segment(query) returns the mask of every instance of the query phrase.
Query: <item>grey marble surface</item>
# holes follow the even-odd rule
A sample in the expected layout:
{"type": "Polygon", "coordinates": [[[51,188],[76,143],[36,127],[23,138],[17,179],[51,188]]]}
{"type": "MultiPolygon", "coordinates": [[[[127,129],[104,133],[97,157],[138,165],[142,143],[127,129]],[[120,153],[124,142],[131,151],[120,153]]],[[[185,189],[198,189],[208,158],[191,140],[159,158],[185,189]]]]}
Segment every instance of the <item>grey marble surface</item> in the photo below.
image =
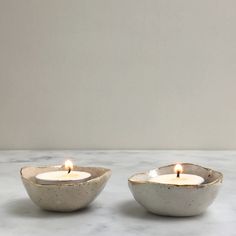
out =
{"type": "Polygon", "coordinates": [[[71,236],[78,235],[157,235],[170,236],[205,235],[209,236],[218,235],[223,235],[227,236],[236,235],[236,151],[0,151],[0,235],[19,235],[24,236],[32,235],[36,236],[63,235],[71,236]],[[133,173],[176,162],[189,162],[201,165],[221,171],[224,175],[224,182],[220,193],[214,204],[210,207],[206,213],[200,216],[187,218],[176,218],[156,216],[145,211],[133,198],[127,186],[127,178],[133,173]],[[84,210],[72,213],[55,213],[43,211],[33,204],[29,198],[21,182],[19,171],[21,167],[28,165],[36,165],[34,166],[62,164],[69,156],[75,164],[86,166],[104,166],[112,169],[113,173],[111,178],[104,190],[92,204],[90,207],[84,210]]]}

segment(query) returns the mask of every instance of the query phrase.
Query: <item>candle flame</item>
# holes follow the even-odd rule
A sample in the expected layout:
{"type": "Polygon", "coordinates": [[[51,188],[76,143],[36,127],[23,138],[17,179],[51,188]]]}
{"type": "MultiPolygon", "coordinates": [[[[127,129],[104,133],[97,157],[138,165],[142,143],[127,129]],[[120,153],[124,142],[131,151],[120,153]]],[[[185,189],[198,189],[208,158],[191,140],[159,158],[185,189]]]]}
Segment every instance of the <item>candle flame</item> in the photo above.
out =
{"type": "Polygon", "coordinates": [[[65,169],[69,171],[67,172],[70,173],[70,172],[73,168],[73,164],[70,160],[66,160],[65,163],[65,169]]]}
{"type": "Polygon", "coordinates": [[[179,174],[177,173],[183,173],[183,168],[181,164],[176,164],[174,168],[175,173],[179,174]]]}

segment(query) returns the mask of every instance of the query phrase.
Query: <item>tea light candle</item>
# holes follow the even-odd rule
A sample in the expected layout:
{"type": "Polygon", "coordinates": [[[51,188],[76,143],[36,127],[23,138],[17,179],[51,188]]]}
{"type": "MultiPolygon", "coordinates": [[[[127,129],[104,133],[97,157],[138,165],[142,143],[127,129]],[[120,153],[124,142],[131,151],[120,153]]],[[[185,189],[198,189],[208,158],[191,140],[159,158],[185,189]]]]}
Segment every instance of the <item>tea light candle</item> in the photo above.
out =
{"type": "Polygon", "coordinates": [[[65,163],[65,169],[67,170],[63,171],[64,170],[46,172],[36,175],[36,177],[37,183],[42,184],[57,184],[61,183],[78,182],[84,181],[91,177],[91,175],[89,172],[77,171],[73,171],[73,165],[71,161],[69,160],[68,159],[65,163]]]}
{"type": "Polygon", "coordinates": [[[176,174],[170,174],[158,175],[156,171],[155,170],[151,170],[149,173],[149,178],[150,176],[149,182],[159,183],[164,184],[183,185],[199,185],[204,182],[204,180],[201,176],[190,174],[182,174],[183,170],[183,167],[179,164],[177,164],[174,169],[174,170],[176,174]]]}

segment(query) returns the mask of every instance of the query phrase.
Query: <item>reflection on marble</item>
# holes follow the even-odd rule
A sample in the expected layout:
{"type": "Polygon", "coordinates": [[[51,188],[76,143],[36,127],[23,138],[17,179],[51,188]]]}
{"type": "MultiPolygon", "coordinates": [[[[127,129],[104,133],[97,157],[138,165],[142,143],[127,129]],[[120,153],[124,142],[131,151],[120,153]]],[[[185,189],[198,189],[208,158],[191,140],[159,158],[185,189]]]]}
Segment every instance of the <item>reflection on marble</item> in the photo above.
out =
{"type": "Polygon", "coordinates": [[[31,236],[66,235],[101,235],[105,236],[116,235],[159,235],[167,236],[171,235],[194,236],[205,235],[209,236],[222,235],[230,236],[236,235],[235,225],[236,221],[236,151],[0,151],[0,235],[8,236],[13,235],[31,236]],[[218,197],[206,213],[200,216],[187,218],[176,218],[156,216],[145,211],[133,198],[127,186],[127,178],[135,172],[143,171],[175,162],[190,162],[218,170],[224,173],[224,182],[218,197]],[[53,165],[61,164],[69,156],[75,164],[86,166],[104,166],[112,169],[113,173],[111,178],[104,190],[92,204],[84,210],[72,213],[55,213],[43,211],[33,204],[27,195],[20,179],[19,171],[22,166],[31,165],[53,165]]]}

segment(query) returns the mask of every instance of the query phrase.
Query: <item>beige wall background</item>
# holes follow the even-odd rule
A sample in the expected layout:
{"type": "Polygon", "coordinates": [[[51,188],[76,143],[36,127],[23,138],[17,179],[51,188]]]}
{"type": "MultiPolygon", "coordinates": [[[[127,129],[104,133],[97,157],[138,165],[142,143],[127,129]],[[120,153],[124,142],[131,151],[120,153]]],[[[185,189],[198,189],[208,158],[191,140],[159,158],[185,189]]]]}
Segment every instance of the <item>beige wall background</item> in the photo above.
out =
{"type": "Polygon", "coordinates": [[[228,0],[93,0],[0,0],[0,149],[46,149],[83,148],[166,149],[232,149],[236,147],[236,1],[228,0]]]}

